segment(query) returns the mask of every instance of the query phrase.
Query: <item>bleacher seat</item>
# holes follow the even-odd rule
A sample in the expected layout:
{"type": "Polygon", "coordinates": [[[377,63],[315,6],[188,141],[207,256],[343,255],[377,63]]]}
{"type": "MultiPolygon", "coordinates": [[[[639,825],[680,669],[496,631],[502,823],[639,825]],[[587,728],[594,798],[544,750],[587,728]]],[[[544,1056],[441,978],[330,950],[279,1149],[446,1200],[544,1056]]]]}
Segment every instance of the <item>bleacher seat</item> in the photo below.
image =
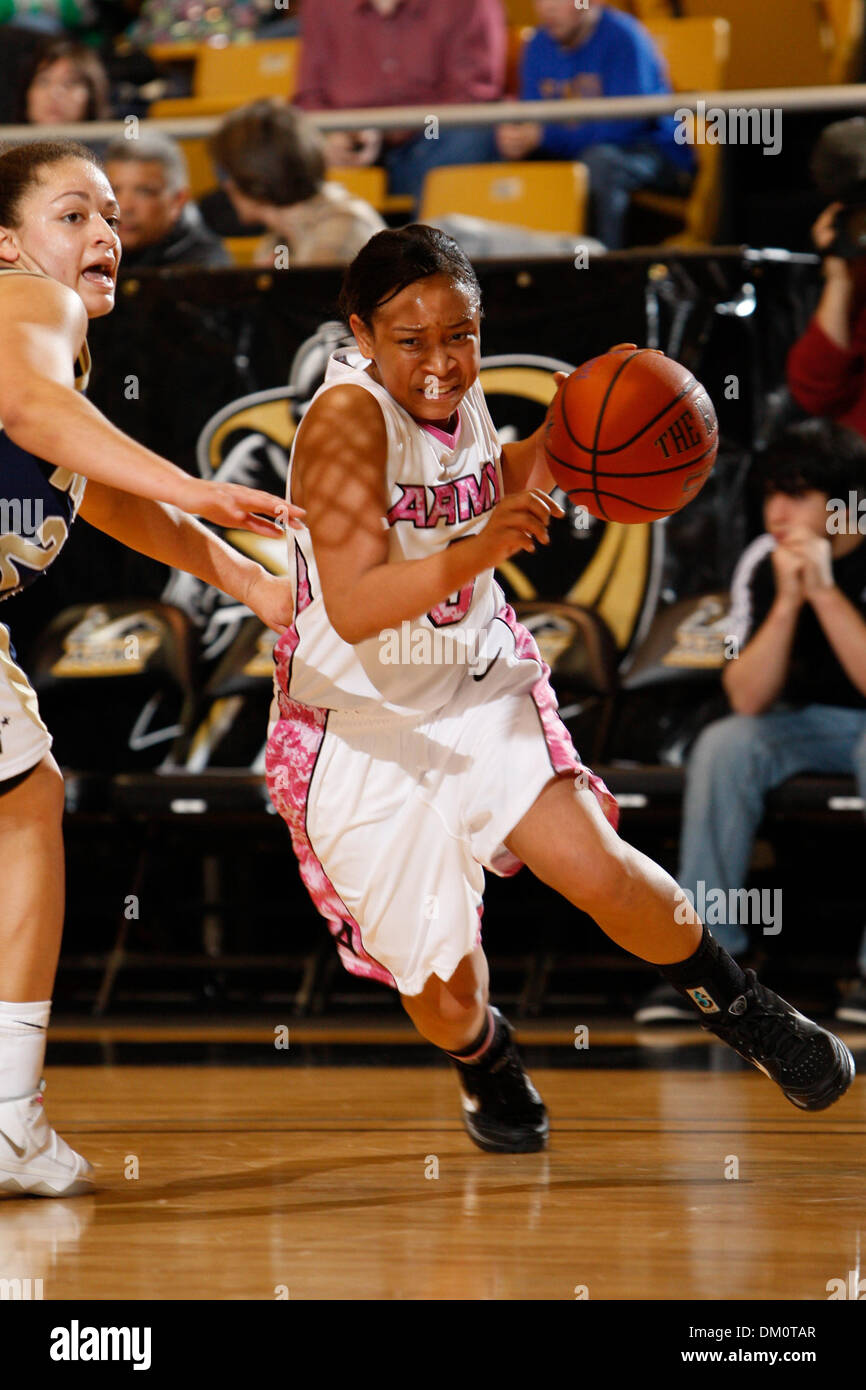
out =
{"type": "Polygon", "coordinates": [[[239,268],[248,268],[252,266],[260,238],[256,236],[223,237],[223,246],[231,257],[234,265],[239,268]]]}
{"type": "Polygon", "coordinates": [[[504,8],[509,26],[517,27],[518,26],[537,24],[537,15],[533,0],[504,0],[504,8]]]}
{"type": "Polygon", "coordinates": [[[449,214],[459,213],[535,230],[579,234],[584,231],[588,180],[587,170],[583,164],[549,161],[527,161],[439,167],[431,170],[426,176],[421,201],[420,220],[428,222],[449,214]]]}
{"type": "Polygon", "coordinates": [[[354,196],[362,199],[380,211],[387,206],[387,180],[386,171],[380,166],[333,166],[327,169],[326,179],[339,183],[354,196]]]}
{"type": "Polygon", "coordinates": [[[525,45],[535,32],[532,26],[518,24],[509,26],[508,31],[506,66],[506,79],[505,86],[506,98],[517,98],[519,94],[520,63],[523,50],[525,45]]]}
{"type": "Polygon", "coordinates": [[[218,181],[208,149],[207,137],[190,137],[178,141],[186,159],[189,172],[191,197],[196,199],[216,188],[218,181]]]}
{"type": "MultiPolygon", "coordinates": [[[[726,18],[731,28],[730,58],[724,85],[731,89],[821,85],[830,82],[836,43],[834,29],[824,0],[740,0],[681,0],[680,11],[685,18],[726,18]]],[[[693,81],[692,89],[702,85],[693,81]]]]}
{"type": "Polygon", "coordinates": [[[863,0],[819,0],[833,32],[834,47],[830,65],[829,80],[833,83],[855,82],[859,79],[864,22],[864,9],[863,0]]]}
{"type": "Polygon", "coordinates": [[[164,99],[153,104],[149,112],[150,118],[189,117],[221,114],[259,98],[272,96],[290,99],[295,91],[299,59],[300,39],[284,38],[218,47],[204,45],[200,48],[195,64],[192,95],[187,98],[164,99]]]}
{"type": "MultiPolygon", "coordinates": [[[[730,26],[724,18],[653,20],[647,26],[666,61],[674,92],[719,90],[725,87],[730,40],[730,26]]],[[[704,142],[694,146],[698,169],[691,190],[686,196],[669,195],[641,189],[632,199],[637,205],[659,214],[682,221],[682,230],[667,238],[667,245],[698,245],[712,242],[718,221],[721,198],[722,155],[720,146],[704,142]]]]}

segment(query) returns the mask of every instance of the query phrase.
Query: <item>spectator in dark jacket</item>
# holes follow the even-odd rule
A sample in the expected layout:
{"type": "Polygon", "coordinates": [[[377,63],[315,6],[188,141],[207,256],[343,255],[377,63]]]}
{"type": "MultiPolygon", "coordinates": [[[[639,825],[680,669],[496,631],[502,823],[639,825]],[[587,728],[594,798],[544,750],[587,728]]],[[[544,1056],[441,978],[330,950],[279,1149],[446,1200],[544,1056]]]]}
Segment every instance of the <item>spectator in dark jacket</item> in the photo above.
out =
{"type": "Polygon", "coordinates": [[[106,170],[120,208],[121,222],[119,232],[123,250],[121,273],[147,268],[187,265],[218,267],[231,265],[232,261],[218,237],[205,226],[197,209],[190,199],[188,173],[183,153],[173,140],[159,133],[147,133],[134,140],[116,139],[108,147],[105,158],[106,170]]]}

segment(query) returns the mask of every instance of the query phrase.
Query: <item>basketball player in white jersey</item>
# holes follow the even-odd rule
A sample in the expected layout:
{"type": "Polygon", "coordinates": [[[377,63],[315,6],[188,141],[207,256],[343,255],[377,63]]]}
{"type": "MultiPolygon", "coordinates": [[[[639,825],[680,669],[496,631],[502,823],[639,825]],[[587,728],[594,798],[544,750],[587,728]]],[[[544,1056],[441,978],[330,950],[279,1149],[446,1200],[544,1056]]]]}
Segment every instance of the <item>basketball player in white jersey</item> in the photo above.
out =
{"type": "MultiPolygon", "coordinates": [[[[58,555],[77,513],[112,536],[170,566],[187,569],[251,607],[266,624],[282,632],[292,614],[290,586],[239,555],[186,513],[271,536],[282,533],[271,518],[286,514],[282,500],[254,490],[196,480],[116,430],[82,395],[88,375],[87,322],[112,310],[120,252],[117,205],[111,187],[90,150],[70,143],[39,142],[9,149],[0,156],[0,599],[8,598],[38,577],[58,555]]],[[[40,1079],[63,920],[64,870],[62,835],[63,784],[32,688],[16,660],[8,626],[0,624],[0,1178],[0,1191],[70,1197],[93,1189],[90,1165],[50,1128],[43,1112],[40,1079]]]]}
{"type": "Polygon", "coordinates": [[[854,1074],[845,1046],[773,995],[717,946],[666,872],[616,836],[616,803],[601,781],[581,765],[562,722],[536,644],[505,603],[492,571],[512,555],[547,542],[548,525],[563,513],[548,494],[554,485],[543,458],[542,431],[501,448],[479,384],[480,289],[471,266],[455,242],[436,229],[415,226],[374,236],[346,272],[341,305],[359,350],[336,354],[295,438],[289,476],[288,499],[306,510],[306,524],[288,541],[295,594],[295,622],[276,646],[276,704],[266,757],[270,795],[291,831],[302,874],[349,970],[393,985],[420,1033],[455,1060],[467,1129],[480,1148],[521,1153],[543,1148],[549,1128],[545,1107],[521,1066],[507,1021],[488,1003],[488,966],[479,940],[484,868],[506,875],[524,865],[593,917],[612,940],[658,967],[690,1003],[697,1019],[776,1080],[791,1101],[803,1108],[824,1108],[845,1091],[854,1074]]]}

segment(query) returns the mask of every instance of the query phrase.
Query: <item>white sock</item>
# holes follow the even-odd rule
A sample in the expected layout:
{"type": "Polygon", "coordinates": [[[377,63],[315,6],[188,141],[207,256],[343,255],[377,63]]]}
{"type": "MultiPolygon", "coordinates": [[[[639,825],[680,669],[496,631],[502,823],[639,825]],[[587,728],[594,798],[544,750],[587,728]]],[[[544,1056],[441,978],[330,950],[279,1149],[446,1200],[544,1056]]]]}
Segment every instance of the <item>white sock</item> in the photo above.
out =
{"type": "Polygon", "coordinates": [[[42,1074],[46,1045],[46,1034],[51,1008],[51,1000],[38,1002],[0,1002],[0,1101],[32,1095],[38,1090],[42,1074]]]}

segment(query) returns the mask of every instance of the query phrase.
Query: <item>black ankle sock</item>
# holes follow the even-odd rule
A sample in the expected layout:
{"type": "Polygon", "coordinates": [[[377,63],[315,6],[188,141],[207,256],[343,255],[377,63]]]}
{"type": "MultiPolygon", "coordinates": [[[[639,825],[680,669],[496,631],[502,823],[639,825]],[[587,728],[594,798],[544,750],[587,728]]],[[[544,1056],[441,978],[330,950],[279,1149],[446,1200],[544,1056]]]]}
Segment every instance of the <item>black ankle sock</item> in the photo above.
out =
{"type": "Polygon", "coordinates": [[[740,965],[715,941],[704,924],[700,945],[694,954],[682,962],[655,966],[674,988],[691,1002],[699,1013],[707,1016],[726,1011],[730,1004],[747,989],[748,983],[740,965]]]}
{"type": "Polygon", "coordinates": [[[465,1048],[458,1051],[447,1052],[448,1056],[465,1065],[476,1065],[484,1063],[495,1053],[501,1030],[499,1017],[488,1005],[483,1026],[477,1037],[465,1048]]]}

